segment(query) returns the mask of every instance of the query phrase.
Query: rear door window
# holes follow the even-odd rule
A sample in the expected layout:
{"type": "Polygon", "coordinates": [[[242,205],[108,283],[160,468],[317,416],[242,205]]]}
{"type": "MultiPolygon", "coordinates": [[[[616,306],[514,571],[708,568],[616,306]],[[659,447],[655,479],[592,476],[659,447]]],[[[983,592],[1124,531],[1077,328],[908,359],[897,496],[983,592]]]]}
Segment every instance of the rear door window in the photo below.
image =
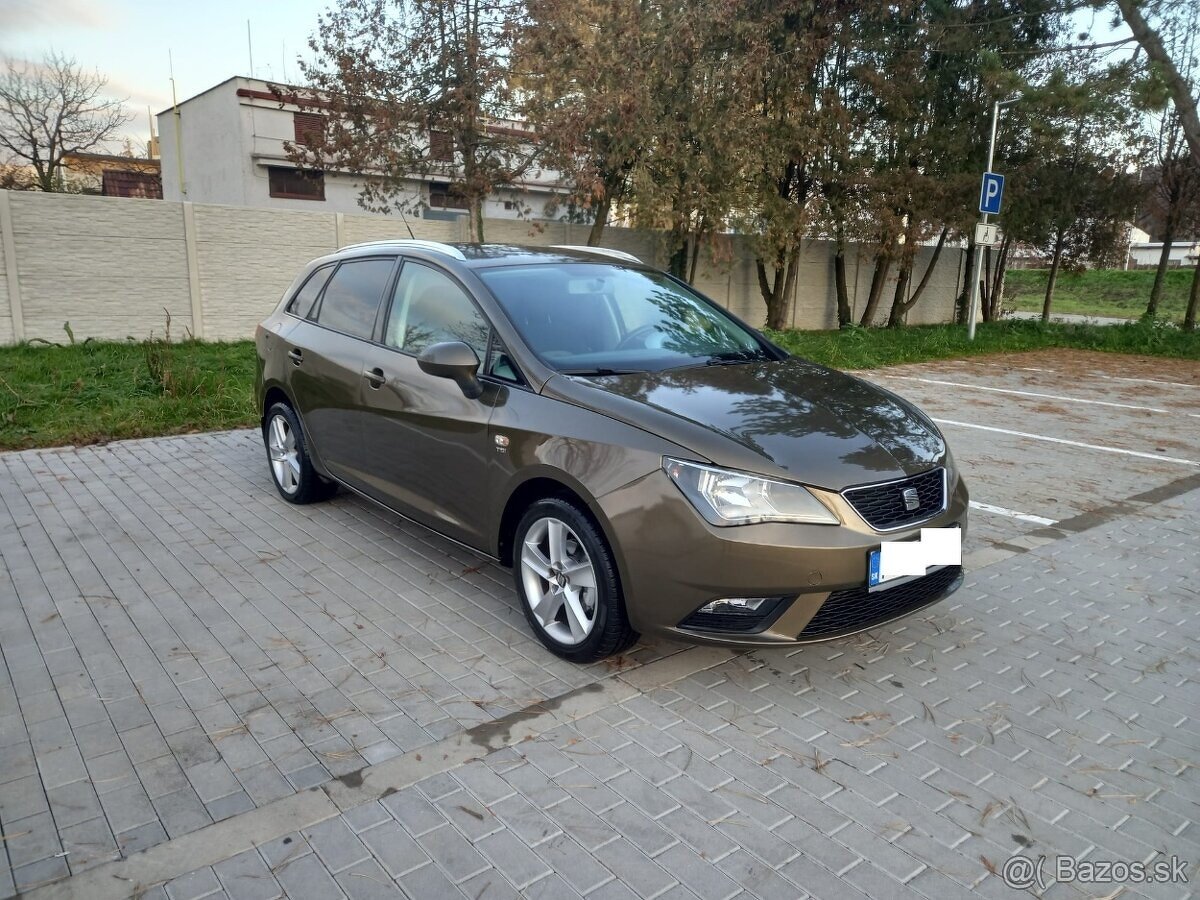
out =
{"type": "Polygon", "coordinates": [[[395,263],[394,259],[376,258],[343,262],[337,269],[325,289],[315,318],[319,324],[355,337],[370,339],[373,335],[376,317],[395,263]]]}
{"type": "Polygon", "coordinates": [[[313,310],[314,304],[322,289],[328,281],[333,271],[333,266],[326,266],[315,271],[295,294],[287,307],[288,312],[306,319],[313,310]]]}

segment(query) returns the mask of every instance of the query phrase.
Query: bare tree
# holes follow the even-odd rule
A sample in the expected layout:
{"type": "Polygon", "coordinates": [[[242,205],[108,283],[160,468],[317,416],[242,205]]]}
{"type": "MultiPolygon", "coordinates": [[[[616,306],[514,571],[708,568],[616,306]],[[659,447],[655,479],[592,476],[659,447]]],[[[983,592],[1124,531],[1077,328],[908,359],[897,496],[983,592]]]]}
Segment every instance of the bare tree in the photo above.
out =
{"type": "Polygon", "coordinates": [[[72,58],[51,51],[41,63],[5,58],[0,77],[0,151],[8,158],[2,161],[10,166],[28,166],[34,170],[34,187],[47,192],[62,189],[60,167],[65,155],[93,150],[116,138],[117,131],[132,118],[124,109],[124,100],[109,99],[104,92],[108,80],[96,71],[87,72],[72,58]]]}

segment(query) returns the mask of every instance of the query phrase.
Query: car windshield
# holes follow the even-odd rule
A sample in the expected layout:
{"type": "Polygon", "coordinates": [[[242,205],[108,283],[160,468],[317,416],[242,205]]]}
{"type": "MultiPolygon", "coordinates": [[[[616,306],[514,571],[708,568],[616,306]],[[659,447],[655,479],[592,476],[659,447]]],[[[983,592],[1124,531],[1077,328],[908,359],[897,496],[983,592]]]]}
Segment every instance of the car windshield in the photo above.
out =
{"type": "Polygon", "coordinates": [[[606,264],[561,263],[481,269],[478,273],[531,349],[548,365],[566,374],[603,375],[660,370],[691,365],[733,363],[774,358],[751,331],[693,292],[662,274],[606,264]]]}

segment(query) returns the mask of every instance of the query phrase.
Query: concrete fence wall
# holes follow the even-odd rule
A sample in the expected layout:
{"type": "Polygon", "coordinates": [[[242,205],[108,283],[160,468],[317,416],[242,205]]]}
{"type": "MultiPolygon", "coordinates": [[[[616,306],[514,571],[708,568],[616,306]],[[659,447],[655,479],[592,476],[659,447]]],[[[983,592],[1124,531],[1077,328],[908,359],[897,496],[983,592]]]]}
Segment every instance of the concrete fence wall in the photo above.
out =
{"type": "MultiPolygon", "coordinates": [[[[0,345],[34,338],[64,341],[63,324],[69,322],[76,338],[135,339],[163,333],[168,311],[175,338],[188,333],[213,341],[248,338],[306,261],[345,245],[370,240],[409,237],[400,218],[52,194],[0,191],[0,345]]],[[[725,238],[719,263],[702,254],[696,280],[697,288],[756,326],[766,319],[752,253],[744,237],[725,238]]],[[[816,240],[806,245],[788,320],[796,327],[815,329],[837,327],[831,244],[816,240]]],[[[950,321],[961,277],[960,252],[947,249],[924,296],[908,316],[910,324],[950,321]]],[[[488,219],[487,241],[538,245],[586,243],[588,226],[488,219]]],[[[667,249],[660,234],[609,227],[604,245],[631,252],[646,262],[664,266],[667,249]]],[[[864,306],[873,268],[869,254],[850,254],[848,262],[849,291],[856,311],[864,306]]],[[[416,238],[454,241],[466,239],[465,222],[409,220],[416,238]]],[[[879,315],[887,315],[896,278],[892,274],[879,315]]],[[[922,275],[931,251],[922,249],[916,275],[922,275]]]]}

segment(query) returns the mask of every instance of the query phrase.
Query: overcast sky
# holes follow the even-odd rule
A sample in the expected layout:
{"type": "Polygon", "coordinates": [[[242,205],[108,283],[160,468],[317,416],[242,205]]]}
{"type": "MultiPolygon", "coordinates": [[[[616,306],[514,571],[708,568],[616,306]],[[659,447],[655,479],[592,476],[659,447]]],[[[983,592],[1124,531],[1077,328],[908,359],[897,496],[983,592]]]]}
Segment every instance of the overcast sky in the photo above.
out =
{"type": "Polygon", "coordinates": [[[169,50],[180,101],[235,75],[251,74],[247,41],[247,18],[251,24],[255,76],[281,80],[298,78],[296,55],[305,50],[319,13],[329,6],[329,0],[203,0],[191,3],[167,0],[0,0],[0,53],[13,57],[38,60],[51,48],[73,56],[83,66],[97,69],[108,78],[112,95],[129,98],[129,111],[137,117],[126,127],[132,137],[142,141],[148,136],[147,105],[157,114],[171,104],[169,50]]]}
{"type": "MultiPolygon", "coordinates": [[[[142,142],[149,134],[147,106],[156,114],[171,104],[169,53],[172,59],[178,97],[181,101],[235,75],[253,74],[261,78],[283,81],[299,78],[296,55],[307,50],[307,41],[321,12],[334,0],[202,0],[190,3],[177,0],[0,0],[0,54],[37,61],[51,48],[72,56],[82,65],[107,75],[112,96],[129,98],[129,112],[135,117],[127,127],[129,135],[142,142]],[[254,70],[251,74],[247,38],[248,17],[252,35],[254,70]]],[[[1098,13],[1085,11],[1076,16],[1079,29],[1092,29],[1093,39],[1103,41],[1129,34],[1122,25],[1114,34],[1107,26],[1112,14],[1106,9],[1098,13]]]]}

